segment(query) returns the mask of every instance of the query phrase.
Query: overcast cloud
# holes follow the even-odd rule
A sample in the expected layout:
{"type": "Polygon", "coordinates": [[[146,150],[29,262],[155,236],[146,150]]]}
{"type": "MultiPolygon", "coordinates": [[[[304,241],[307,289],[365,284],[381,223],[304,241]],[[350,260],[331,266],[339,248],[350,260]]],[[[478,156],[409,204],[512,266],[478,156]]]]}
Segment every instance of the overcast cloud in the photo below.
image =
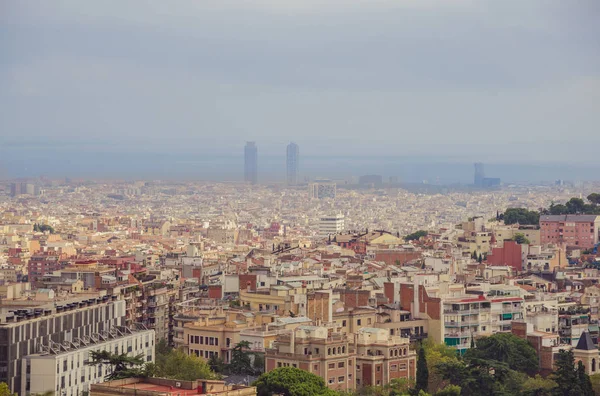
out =
{"type": "Polygon", "coordinates": [[[298,142],[304,155],[441,155],[473,161],[566,161],[577,164],[600,163],[598,155],[600,116],[600,3],[596,0],[371,0],[153,1],[21,1],[0,2],[0,143],[5,149],[68,147],[110,151],[179,150],[213,154],[241,152],[245,140],[256,140],[262,153],[282,153],[289,140],[298,142]],[[582,144],[577,155],[563,155],[565,145],[582,144]]]}

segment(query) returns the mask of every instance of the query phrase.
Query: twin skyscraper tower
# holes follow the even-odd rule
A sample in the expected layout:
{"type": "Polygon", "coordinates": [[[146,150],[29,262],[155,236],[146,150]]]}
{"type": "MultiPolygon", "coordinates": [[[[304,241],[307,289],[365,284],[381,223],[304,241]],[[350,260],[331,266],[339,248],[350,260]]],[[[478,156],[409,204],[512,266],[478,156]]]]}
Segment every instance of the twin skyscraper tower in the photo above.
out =
{"type": "MultiPolygon", "coordinates": [[[[253,140],[246,143],[244,150],[244,180],[249,183],[256,184],[258,180],[258,149],[256,144],[253,140]]],[[[288,185],[296,185],[298,182],[299,158],[299,146],[293,142],[287,145],[286,154],[286,181],[288,185]]]]}

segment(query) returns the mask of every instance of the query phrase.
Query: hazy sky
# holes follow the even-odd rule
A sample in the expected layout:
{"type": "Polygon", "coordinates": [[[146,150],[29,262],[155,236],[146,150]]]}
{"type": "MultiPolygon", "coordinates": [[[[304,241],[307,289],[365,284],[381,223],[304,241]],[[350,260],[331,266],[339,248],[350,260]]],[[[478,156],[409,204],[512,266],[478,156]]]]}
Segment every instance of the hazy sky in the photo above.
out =
{"type": "Polygon", "coordinates": [[[600,142],[600,1],[594,0],[309,0],[81,1],[18,1],[0,1],[0,145],[5,150],[51,150],[55,147],[111,152],[173,150],[211,154],[241,154],[245,140],[257,140],[259,154],[283,153],[289,140],[298,142],[302,155],[439,155],[469,161],[566,161],[578,164],[600,163],[597,149],[600,142]]]}

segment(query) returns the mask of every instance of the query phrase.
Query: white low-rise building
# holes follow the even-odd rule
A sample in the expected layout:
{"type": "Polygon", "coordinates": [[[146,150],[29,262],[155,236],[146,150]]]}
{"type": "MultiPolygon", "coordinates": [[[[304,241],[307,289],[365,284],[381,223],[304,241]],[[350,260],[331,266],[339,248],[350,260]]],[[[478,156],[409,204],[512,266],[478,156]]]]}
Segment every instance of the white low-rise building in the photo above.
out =
{"type": "Polygon", "coordinates": [[[84,339],[76,339],[72,342],[65,342],[61,344],[52,342],[40,347],[40,353],[26,356],[21,360],[23,374],[21,381],[21,389],[26,389],[28,394],[41,394],[48,392],[62,396],[76,396],[90,391],[90,384],[103,383],[112,368],[110,365],[89,365],[91,351],[106,351],[117,354],[125,353],[130,356],[143,355],[145,363],[155,361],[155,330],[132,330],[122,327],[114,327],[110,330],[84,339]]]}

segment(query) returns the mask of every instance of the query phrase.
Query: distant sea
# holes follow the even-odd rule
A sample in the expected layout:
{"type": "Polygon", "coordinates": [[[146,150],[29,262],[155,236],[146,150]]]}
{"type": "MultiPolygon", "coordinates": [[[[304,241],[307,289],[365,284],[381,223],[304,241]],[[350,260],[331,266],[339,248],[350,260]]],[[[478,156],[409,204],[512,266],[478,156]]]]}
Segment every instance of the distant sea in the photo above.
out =
{"type": "MultiPolygon", "coordinates": [[[[119,152],[84,150],[57,147],[29,149],[14,147],[0,148],[0,179],[7,179],[46,176],[51,178],[156,179],[223,181],[240,181],[243,176],[243,155],[212,155],[173,151],[165,152],[144,151],[130,152],[123,150],[119,152]]],[[[437,157],[345,156],[300,156],[300,179],[317,177],[348,180],[362,175],[373,174],[382,175],[385,182],[391,177],[397,177],[400,182],[411,183],[448,184],[470,184],[473,179],[473,162],[457,158],[446,159],[437,157]]],[[[485,177],[500,177],[504,183],[525,182],[547,182],[559,179],[570,181],[585,181],[600,180],[600,166],[595,165],[585,166],[568,165],[557,163],[533,164],[485,163],[485,177]]],[[[259,155],[259,182],[283,182],[285,175],[285,156],[259,155]]]]}

